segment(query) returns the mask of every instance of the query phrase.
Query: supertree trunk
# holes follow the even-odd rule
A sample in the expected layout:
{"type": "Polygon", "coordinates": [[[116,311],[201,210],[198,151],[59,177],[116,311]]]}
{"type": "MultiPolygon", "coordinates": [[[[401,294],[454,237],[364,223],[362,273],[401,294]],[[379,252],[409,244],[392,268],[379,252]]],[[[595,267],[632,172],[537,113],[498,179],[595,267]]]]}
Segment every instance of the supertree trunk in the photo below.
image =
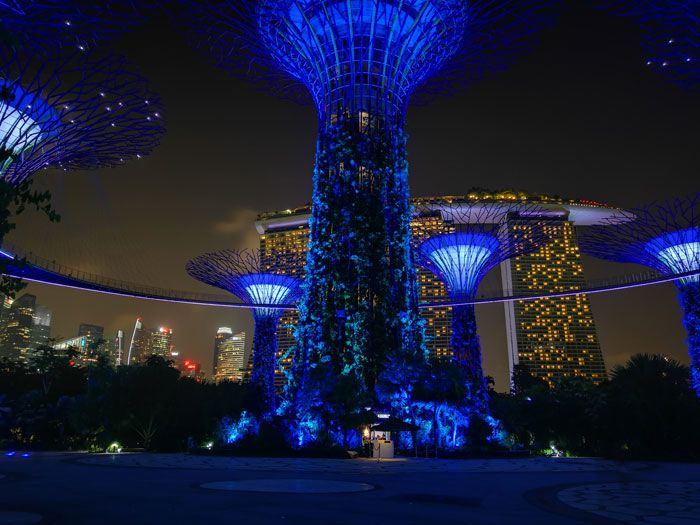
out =
{"type": "Polygon", "coordinates": [[[275,377],[277,346],[276,332],[277,316],[263,315],[256,315],[253,348],[253,366],[251,380],[252,385],[260,392],[262,413],[265,418],[272,415],[276,408],[276,394],[274,381],[275,377]]]}
{"type": "Polygon", "coordinates": [[[683,323],[688,335],[687,343],[690,360],[691,378],[691,385],[700,398],[700,281],[696,280],[679,284],[679,297],[684,316],[683,323]]]}
{"type": "Polygon", "coordinates": [[[408,198],[405,138],[401,126],[339,114],[321,125],[314,176],[314,195],[304,300],[300,313],[300,359],[330,359],[336,373],[355,374],[371,391],[387,355],[399,352],[404,345],[421,344],[411,319],[417,317],[414,268],[410,250],[410,211],[408,198]]]}
{"type": "Polygon", "coordinates": [[[466,372],[470,394],[474,402],[474,406],[481,410],[485,409],[487,400],[485,383],[482,366],[482,355],[479,337],[477,331],[475,311],[472,305],[453,306],[452,317],[452,334],[451,343],[456,361],[463,366],[466,372]]]}

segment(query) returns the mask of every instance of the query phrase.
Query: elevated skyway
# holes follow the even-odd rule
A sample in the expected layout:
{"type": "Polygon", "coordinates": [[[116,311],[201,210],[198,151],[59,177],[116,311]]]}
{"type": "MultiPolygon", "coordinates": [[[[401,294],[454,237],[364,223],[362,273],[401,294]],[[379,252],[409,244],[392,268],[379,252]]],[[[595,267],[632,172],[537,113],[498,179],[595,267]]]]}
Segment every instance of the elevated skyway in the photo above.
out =
{"type": "MultiPolygon", "coordinates": [[[[112,278],[88,272],[68,266],[54,260],[45,259],[30,252],[24,253],[18,248],[5,245],[0,252],[0,257],[8,261],[4,275],[26,281],[130,298],[206,306],[249,309],[259,307],[285,309],[295,309],[294,305],[245,304],[238,302],[233,295],[212,294],[151,286],[112,278]]],[[[543,294],[542,293],[518,295],[506,294],[501,290],[483,291],[473,301],[457,303],[448,301],[419,304],[419,308],[432,308],[466,304],[485,304],[521,300],[529,300],[608,292],[645,286],[649,286],[691,277],[700,278],[700,270],[674,275],[662,275],[657,272],[649,270],[644,272],[627,274],[608,278],[588,281],[582,289],[543,294]]]]}

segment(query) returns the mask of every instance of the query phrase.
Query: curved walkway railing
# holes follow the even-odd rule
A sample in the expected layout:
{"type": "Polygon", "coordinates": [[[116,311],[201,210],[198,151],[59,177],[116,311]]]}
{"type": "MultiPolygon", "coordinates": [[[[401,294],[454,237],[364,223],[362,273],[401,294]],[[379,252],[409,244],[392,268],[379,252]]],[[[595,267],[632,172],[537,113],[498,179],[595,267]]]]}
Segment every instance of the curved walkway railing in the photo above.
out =
{"type": "MultiPolygon", "coordinates": [[[[24,252],[6,243],[0,251],[0,255],[10,260],[4,275],[29,281],[126,297],[197,305],[242,308],[251,308],[262,307],[288,310],[295,309],[295,305],[276,305],[252,304],[236,302],[233,295],[211,294],[151,286],[116,279],[80,270],[39,256],[30,252],[24,252]]],[[[419,304],[419,308],[433,308],[475,304],[483,304],[522,300],[531,300],[607,292],[657,284],[700,275],[700,270],[668,276],[651,270],[602,279],[587,281],[583,288],[550,293],[515,294],[505,293],[501,290],[484,291],[471,301],[464,302],[444,301],[419,304]]]]}

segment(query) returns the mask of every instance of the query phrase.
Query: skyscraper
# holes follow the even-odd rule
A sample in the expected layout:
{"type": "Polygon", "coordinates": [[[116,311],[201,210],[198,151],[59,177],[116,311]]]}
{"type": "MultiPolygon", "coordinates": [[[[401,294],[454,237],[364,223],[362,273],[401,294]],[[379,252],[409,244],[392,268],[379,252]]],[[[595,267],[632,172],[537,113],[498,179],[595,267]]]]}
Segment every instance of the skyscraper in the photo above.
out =
{"type": "MultiPolygon", "coordinates": [[[[607,376],[588,296],[582,294],[567,297],[538,299],[505,303],[509,365],[512,372],[514,365],[520,364],[532,374],[552,384],[561,377],[582,377],[598,383],[607,376]]],[[[581,290],[585,284],[583,269],[573,224],[566,213],[557,224],[548,224],[549,242],[532,253],[516,257],[502,264],[502,277],[505,289],[511,289],[514,295],[581,290]]],[[[508,222],[509,235],[518,229],[522,232],[532,227],[526,219],[508,222]]]]}
{"type": "Polygon", "coordinates": [[[30,339],[30,349],[35,350],[40,346],[47,345],[49,342],[52,316],[51,310],[46,306],[37,304],[34,309],[33,322],[30,339]]]}
{"type": "Polygon", "coordinates": [[[158,327],[160,328],[150,330],[150,355],[155,355],[167,358],[169,357],[172,345],[172,329],[165,327],[158,327]]]}
{"type": "Polygon", "coordinates": [[[13,301],[7,311],[2,348],[0,348],[0,355],[12,359],[18,359],[24,361],[31,346],[32,331],[34,327],[34,314],[36,306],[36,296],[29,294],[25,294],[13,301]]]}
{"type": "Polygon", "coordinates": [[[139,316],[136,320],[129,345],[126,358],[126,364],[128,365],[144,361],[150,353],[150,348],[151,340],[150,333],[147,329],[143,327],[142,319],[139,316]]]}
{"type": "Polygon", "coordinates": [[[213,375],[215,381],[229,380],[239,382],[243,380],[246,366],[245,349],[246,336],[245,332],[240,332],[235,335],[230,327],[222,327],[217,330],[215,341],[213,375]]]}
{"type": "Polygon", "coordinates": [[[104,327],[97,325],[83,323],[79,325],[78,336],[86,336],[90,344],[96,343],[104,340],[104,327]]]}
{"type": "MultiPolygon", "coordinates": [[[[495,192],[474,190],[463,196],[420,197],[411,199],[412,204],[423,213],[415,212],[411,222],[414,244],[435,235],[454,232],[454,225],[442,215],[446,204],[462,203],[466,207],[486,202],[536,202],[552,216],[562,217],[561,227],[551,227],[552,242],[534,253],[503,264],[501,270],[505,290],[517,293],[556,291],[560,289],[580,289],[584,284],[582,268],[573,226],[592,224],[603,217],[615,215],[619,210],[598,203],[508,190],[495,192]],[[538,273],[553,265],[557,267],[557,282],[545,284],[538,273]]],[[[568,298],[511,303],[506,303],[508,353],[510,368],[521,362],[534,374],[551,382],[558,376],[573,375],[598,381],[605,377],[605,369],[588,298],[582,295],[568,298]],[[534,343],[543,336],[548,343],[538,346],[534,343]],[[542,351],[545,346],[552,351],[542,351]]],[[[260,251],[269,257],[277,272],[303,277],[309,231],[310,206],[293,209],[260,214],[256,223],[260,239],[260,251]]],[[[451,307],[432,307],[419,310],[425,323],[426,345],[431,355],[437,357],[452,357],[451,338],[451,307]]],[[[444,285],[432,272],[419,267],[417,273],[421,303],[437,303],[449,300],[444,285]]],[[[295,343],[293,332],[297,313],[288,311],[278,323],[278,355],[285,369],[291,364],[291,349],[295,343]]],[[[284,382],[282,371],[278,370],[279,384],[284,382]]]]}

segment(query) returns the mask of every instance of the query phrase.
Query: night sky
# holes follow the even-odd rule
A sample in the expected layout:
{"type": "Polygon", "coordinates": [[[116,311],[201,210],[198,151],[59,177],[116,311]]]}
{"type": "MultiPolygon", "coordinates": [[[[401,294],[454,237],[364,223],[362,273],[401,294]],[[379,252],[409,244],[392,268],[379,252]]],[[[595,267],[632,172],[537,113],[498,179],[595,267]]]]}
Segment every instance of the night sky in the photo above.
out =
{"type": "MultiPolygon", "coordinates": [[[[213,67],[205,58],[190,49],[165,18],[156,18],[148,25],[114,43],[115,50],[126,55],[164,100],[169,131],[152,157],[116,169],[93,172],[39,174],[35,184],[51,190],[63,222],[52,225],[36,214],[24,216],[17,231],[8,239],[24,249],[77,268],[138,283],[188,290],[217,291],[190,279],[183,270],[188,259],[203,252],[231,247],[256,246],[257,236],[252,225],[256,212],[290,208],[310,201],[316,120],[313,108],[279,100],[213,67]]],[[[542,35],[539,46],[508,70],[454,95],[408,111],[410,177],[413,196],[463,194],[471,187],[514,188],[599,201],[625,207],[698,191],[700,95],[686,92],[647,69],[634,22],[571,3],[553,30],[542,35]]],[[[252,319],[248,312],[132,300],[30,284],[28,290],[54,311],[52,337],[74,337],[81,322],[105,325],[110,335],[120,328],[130,335],[137,315],[150,327],[166,325],[174,329],[174,341],[181,355],[199,360],[210,370],[214,336],[219,325],[248,330],[252,341],[252,319]]],[[[658,286],[594,296],[592,302],[607,367],[619,364],[636,352],[663,353],[687,363],[681,319],[673,285],[658,286]]],[[[486,373],[494,376],[500,389],[507,387],[505,324],[501,304],[477,308],[486,373]]],[[[640,267],[616,265],[585,259],[589,279],[635,271],[640,267]]],[[[483,287],[493,288],[500,281],[497,273],[489,275],[483,287]]]]}

